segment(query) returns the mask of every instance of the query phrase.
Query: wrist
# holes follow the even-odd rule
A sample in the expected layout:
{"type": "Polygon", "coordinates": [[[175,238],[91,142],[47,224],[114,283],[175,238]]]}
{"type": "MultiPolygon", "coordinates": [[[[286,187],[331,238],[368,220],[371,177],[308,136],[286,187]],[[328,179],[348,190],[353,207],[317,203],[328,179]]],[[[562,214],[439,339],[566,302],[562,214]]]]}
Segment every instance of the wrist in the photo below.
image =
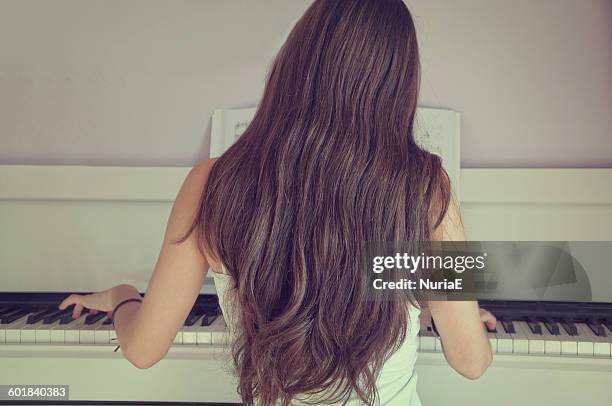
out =
{"type": "Polygon", "coordinates": [[[112,304],[113,308],[117,306],[120,302],[126,299],[133,298],[142,298],[140,294],[137,289],[133,286],[128,284],[123,284],[115,287],[113,293],[112,304]]]}

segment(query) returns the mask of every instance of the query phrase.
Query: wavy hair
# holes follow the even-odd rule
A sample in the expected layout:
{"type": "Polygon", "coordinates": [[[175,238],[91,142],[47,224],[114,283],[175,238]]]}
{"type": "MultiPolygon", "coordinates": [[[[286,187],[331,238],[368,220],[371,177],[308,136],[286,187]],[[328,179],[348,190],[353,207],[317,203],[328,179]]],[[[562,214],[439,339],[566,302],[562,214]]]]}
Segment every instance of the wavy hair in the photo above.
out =
{"type": "Polygon", "coordinates": [[[375,381],[386,359],[403,342],[408,324],[407,304],[416,300],[391,291],[374,296],[367,290],[363,241],[428,241],[447,210],[451,191],[439,158],[421,149],[414,141],[413,126],[419,90],[419,54],[415,29],[410,12],[401,0],[315,0],[295,25],[271,66],[264,92],[253,120],[239,139],[214,163],[202,195],[198,213],[187,235],[196,230],[201,250],[224,265],[233,280],[232,292],[239,308],[238,325],[231,352],[239,382],[238,391],[246,405],[286,405],[303,395],[317,395],[320,401],[343,403],[356,394],[366,405],[373,405],[379,399],[375,381]]]}

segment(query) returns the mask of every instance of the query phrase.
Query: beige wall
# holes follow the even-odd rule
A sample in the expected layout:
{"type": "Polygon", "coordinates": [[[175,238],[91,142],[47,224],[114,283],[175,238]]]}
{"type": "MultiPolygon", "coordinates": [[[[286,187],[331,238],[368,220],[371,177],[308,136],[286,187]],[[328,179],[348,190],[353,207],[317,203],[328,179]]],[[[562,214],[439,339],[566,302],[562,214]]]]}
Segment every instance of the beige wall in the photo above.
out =
{"type": "MultiPolygon", "coordinates": [[[[203,0],[0,0],[0,164],[188,165],[208,153],[211,111],[215,108],[243,107],[257,103],[270,59],[293,22],[311,2],[303,0],[215,1],[203,0]]],[[[407,0],[416,19],[421,41],[423,80],[421,105],[450,108],[462,113],[462,163],[464,167],[561,166],[612,166],[612,0],[407,0]]]]}

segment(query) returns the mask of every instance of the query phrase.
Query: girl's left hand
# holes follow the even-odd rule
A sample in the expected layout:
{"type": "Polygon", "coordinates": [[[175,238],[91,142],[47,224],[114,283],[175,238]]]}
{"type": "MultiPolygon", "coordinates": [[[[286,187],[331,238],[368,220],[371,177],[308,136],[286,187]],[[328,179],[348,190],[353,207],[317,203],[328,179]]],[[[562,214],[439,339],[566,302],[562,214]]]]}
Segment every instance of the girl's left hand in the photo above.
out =
{"type": "Polygon", "coordinates": [[[99,311],[107,312],[107,316],[111,319],[114,306],[115,293],[119,285],[109,289],[91,294],[86,295],[72,294],[62,301],[58,309],[63,310],[73,304],[75,305],[72,314],[72,318],[79,318],[84,308],[89,309],[90,314],[95,314],[99,311]]]}

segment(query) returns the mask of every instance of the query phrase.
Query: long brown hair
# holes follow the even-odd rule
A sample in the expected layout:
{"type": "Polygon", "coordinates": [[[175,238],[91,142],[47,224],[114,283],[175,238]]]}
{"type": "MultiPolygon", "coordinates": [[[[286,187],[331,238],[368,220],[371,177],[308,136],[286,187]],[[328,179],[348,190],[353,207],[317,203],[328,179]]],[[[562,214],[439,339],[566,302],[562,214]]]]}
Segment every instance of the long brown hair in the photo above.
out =
{"type": "Polygon", "coordinates": [[[199,213],[187,235],[196,229],[203,251],[224,265],[234,282],[232,291],[239,306],[239,321],[232,352],[244,404],[287,405],[302,394],[317,394],[329,402],[342,403],[355,394],[369,406],[377,401],[376,379],[387,357],[403,342],[408,324],[407,300],[370,297],[364,282],[363,241],[428,241],[447,209],[450,189],[439,158],[418,147],[412,134],[419,87],[419,62],[417,38],[411,15],[402,0],[316,0],[298,21],[274,61],[257,112],[244,134],[214,163],[201,199],[199,213]]]}

